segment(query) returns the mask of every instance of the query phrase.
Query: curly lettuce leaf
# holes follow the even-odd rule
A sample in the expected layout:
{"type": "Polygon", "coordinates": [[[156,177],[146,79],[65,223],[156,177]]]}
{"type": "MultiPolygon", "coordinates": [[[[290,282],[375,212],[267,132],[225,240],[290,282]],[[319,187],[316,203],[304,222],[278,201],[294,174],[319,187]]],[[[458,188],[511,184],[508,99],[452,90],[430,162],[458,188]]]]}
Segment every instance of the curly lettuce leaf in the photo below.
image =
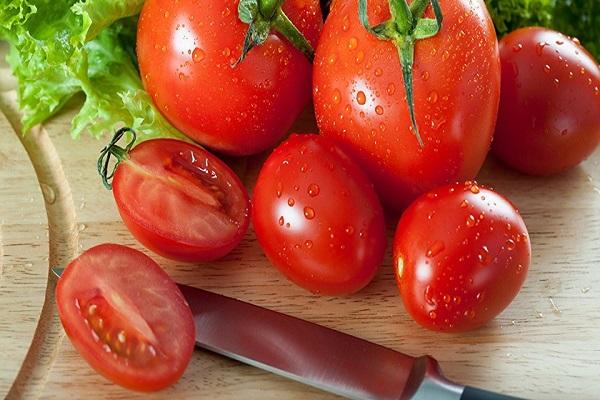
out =
{"type": "Polygon", "coordinates": [[[556,30],[565,34],[579,38],[583,46],[598,59],[600,55],[600,0],[485,0],[495,25],[497,32],[500,37],[518,28],[529,26],[541,26],[556,30]]]}
{"type": "Polygon", "coordinates": [[[96,0],[92,1],[56,0],[9,0],[0,10],[0,36],[8,41],[11,46],[7,59],[18,82],[18,97],[23,116],[23,126],[25,131],[49,118],[61,109],[64,104],[78,92],[85,93],[85,103],[73,121],[71,133],[74,138],[86,131],[96,138],[121,126],[129,126],[137,130],[139,141],[154,137],[171,136],[185,138],[155,108],[150,98],[144,91],[135,63],[135,33],[136,19],[127,17],[139,13],[144,0],[96,0]]]}

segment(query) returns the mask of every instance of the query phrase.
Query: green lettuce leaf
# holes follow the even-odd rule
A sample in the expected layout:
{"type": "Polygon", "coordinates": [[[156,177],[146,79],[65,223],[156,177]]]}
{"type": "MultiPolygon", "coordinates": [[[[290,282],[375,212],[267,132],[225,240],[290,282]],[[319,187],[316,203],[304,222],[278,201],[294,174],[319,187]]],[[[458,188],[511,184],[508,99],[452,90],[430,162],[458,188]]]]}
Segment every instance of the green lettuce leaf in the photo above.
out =
{"type": "Polygon", "coordinates": [[[559,31],[567,35],[577,37],[583,46],[598,59],[600,55],[600,0],[485,0],[495,25],[499,37],[521,27],[532,26],[542,26],[559,31]]]}
{"type": "Polygon", "coordinates": [[[54,0],[9,0],[0,9],[0,36],[8,41],[11,46],[7,59],[18,82],[18,97],[23,116],[23,126],[25,131],[49,118],[61,109],[64,104],[76,94],[83,91],[86,101],[72,123],[72,136],[77,138],[84,130],[96,138],[121,126],[128,126],[137,131],[139,140],[168,136],[184,138],[155,108],[148,94],[144,91],[136,66],[134,49],[135,43],[136,18],[131,16],[139,13],[144,0],[96,0],[92,1],[54,0]]]}

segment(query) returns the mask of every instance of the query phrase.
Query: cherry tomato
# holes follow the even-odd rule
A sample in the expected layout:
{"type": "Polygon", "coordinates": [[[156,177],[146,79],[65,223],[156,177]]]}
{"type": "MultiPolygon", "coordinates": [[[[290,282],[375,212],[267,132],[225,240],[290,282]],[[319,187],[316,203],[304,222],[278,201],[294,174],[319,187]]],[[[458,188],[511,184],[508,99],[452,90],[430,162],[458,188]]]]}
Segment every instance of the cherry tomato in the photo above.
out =
{"type": "Polygon", "coordinates": [[[110,380],[127,388],[143,391],[152,391],[164,388],[176,382],[182,374],[190,361],[195,342],[195,328],[192,314],[179,288],[153,260],[139,251],[117,244],[102,244],[89,249],[68,265],[56,286],[56,299],[60,320],[74,347],[95,370],[110,380]]]}
{"type": "MultiPolygon", "coordinates": [[[[331,12],[325,24],[315,56],[313,95],[318,125],[322,135],[338,139],[343,148],[363,166],[373,181],[384,203],[397,211],[402,209],[420,194],[440,185],[473,178],[479,170],[490,147],[498,106],[500,82],[500,68],[497,42],[493,25],[482,0],[450,0],[440,1],[444,18],[440,32],[431,38],[417,41],[414,55],[413,82],[416,119],[424,145],[421,149],[411,126],[397,49],[393,43],[379,39],[367,32],[358,19],[358,1],[333,1],[331,12]]],[[[390,18],[388,0],[368,0],[369,24],[376,25],[390,18]]]]}
{"type": "Polygon", "coordinates": [[[254,191],[252,221],[259,242],[270,261],[286,276],[301,287],[316,293],[334,295],[354,293],[364,287],[372,278],[382,260],[385,247],[385,229],[382,209],[371,183],[359,167],[329,139],[315,135],[292,135],[289,139],[274,150],[261,169],[254,191]]]}
{"type": "MultiPolygon", "coordinates": [[[[194,140],[221,152],[236,155],[245,155],[259,152],[275,144],[289,128],[310,99],[311,81],[311,63],[304,55],[278,34],[271,34],[264,44],[251,50],[239,65],[231,67],[240,56],[248,25],[239,21],[237,0],[213,0],[202,2],[191,0],[170,1],[148,0],[144,4],[138,23],[137,51],[142,80],[146,89],[161,112],[172,124],[194,140]]],[[[284,12],[311,43],[315,45],[323,24],[318,0],[287,0],[283,6],[284,12]]]]}
{"type": "Polygon", "coordinates": [[[522,28],[507,35],[500,41],[500,52],[502,67],[502,82],[500,106],[497,125],[492,148],[494,154],[508,165],[522,172],[537,175],[547,175],[561,172],[578,164],[594,152],[600,141],[600,69],[596,61],[575,39],[571,39],[560,33],[543,28],[522,28]]]}
{"type": "Polygon", "coordinates": [[[471,182],[463,184],[454,184],[436,189],[418,198],[403,214],[396,230],[393,247],[393,253],[397,281],[406,310],[421,325],[429,329],[456,332],[474,329],[485,324],[504,310],[518,293],[526,277],[531,257],[530,243],[526,226],[514,206],[500,194],[471,182]]]}
{"type": "Polygon", "coordinates": [[[113,182],[113,192],[121,217],[132,234],[147,248],[166,257],[183,261],[207,261],[222,257],[239,244],[249,225],[249,200],[244,186],[232,170],[220,160],[198,146],[174,139],[156,139],[143,142],[134,148],[126,159],[118,165],[113,182]]]}

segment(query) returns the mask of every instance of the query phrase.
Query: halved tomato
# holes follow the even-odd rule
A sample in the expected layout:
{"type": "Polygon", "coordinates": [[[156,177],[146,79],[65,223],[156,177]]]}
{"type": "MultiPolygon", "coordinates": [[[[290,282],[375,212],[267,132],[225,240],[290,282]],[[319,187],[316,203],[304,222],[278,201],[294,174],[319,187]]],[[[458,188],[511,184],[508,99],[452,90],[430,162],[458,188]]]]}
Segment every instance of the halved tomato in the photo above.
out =
{"type": "Polygon", "coordinates": [[[108,379],[127,388],[143,391],[159,390],[176,382],[182,374],[190,361],[195,341],[195,328],[192,315],[185,299],[177,286],[157,263],[141,252],[121,245],[111,244],[102,244],[89,249],[68,265],[58,283],[56,290],[56,300],[60,319],[67,334],[76,349],[93,368],[108,379]]]}
{"type": "Polygon", "coordinates": [[[249,226],[249,202],[246,190],[237,176],[225,163],[198,146],[174,139],[157,139],[143,142],[135,147],[119,165],[114,175],[113,192],[121,217],[132,234],[146,247],[163,256],[182,261],[208,261],[222,257],[233,249],[241,240],[249,226]]]}

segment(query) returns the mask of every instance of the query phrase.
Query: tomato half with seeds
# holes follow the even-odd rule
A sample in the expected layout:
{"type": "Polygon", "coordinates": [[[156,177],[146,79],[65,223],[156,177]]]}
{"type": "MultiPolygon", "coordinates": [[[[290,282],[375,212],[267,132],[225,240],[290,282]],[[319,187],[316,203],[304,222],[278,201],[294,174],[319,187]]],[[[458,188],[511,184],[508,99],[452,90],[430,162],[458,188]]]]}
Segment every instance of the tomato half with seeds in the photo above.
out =
{"type": "MultiPolygon", "coordinates": [[[[413,87],[416,121],[423,143],[421,148],[411,121],[403,80],[403,72],[398,55],[399,50],[392,41],[380,39],[366,30],[359,19],[358,1],[334,1],[322,33],[316,53],[313,74],[313,96],[317,121],[321,134],[338,140],[345,150],[360,163],[373,181],[384,204],[394,210],[400,211],[419,195],[440,185],[474,178],[482,165],[490,146],[498,108],[500,81],[500,66],[495,31],[483,0],[440,0],[443,22],[440,30],[435,36],[417,41],[414,48],[413,87]]],[[[404,1],[368,0],[368,21],[373,27],[390,19],[390,5],[404,1]]],[[[425,16],[431,19],[433,13],[426,9],[425,16]]]]}
{"type": "MultiPolygon", "coordinates": [[[[244,60],[235,66],[241,55],[248,26],[239,19],[237,0],[213,0],[202,2],[191,0],[168,1],[160,0],[147,0],[140,15],[137,34],[137,52],[142,80],[145,88],[162,114],[177,128],[196,141],[219,152],[235,155],[246,155],[256,153],[274,145],[288,130],[299,114],[310,101],[312,63],[282,35],[274,30],[265,33],[266,41],[248,52],[244,60]]],[[[286,0],[281,7],[305,38],[315,47],[323,24],[318,0],[286,0]]],[[[255,4],[259,9],[264,5],[277,3],[273,1],[258,0],[255,4]]]]}
{"type": "Polygon", "coordinates": [[[394,236],[393,253],[397,281],[406,310],[421,325],[429,329],[452,332],[471,330],[486,324],[508,306],[518,293],[525,279],[530,264],[531,252],[529,237],[524,221],[514,206],[500,194],[471,182],[438,188],[418,198],[402,215],[394,236]]]}
{"type": "Polygon", "coordinates": [[[60,319],[65,331],[76,349],[95,370],[110,380],[127,388],[142,391],[154,391],[167,387],[178,380],[190,361],[195,342],[195,328],[192,314],[181,292],[164,270],[150,258],[139,251],[118,244],[101,244],[86,251],[70,263],[64,271],[56,287],[56,300],[60,319]]]}
{"type": "Polygon", "coordinates": [[[315,135],[292,135],[289,139],[275,149],[262,167],[254,190],[252,219],[257,238],[267,257],[286,277],[300,286],[315,293],[330,295],[350,294],[359,290],[370,282],[382,260],[385,248],[385,229],[382,209],[373,187],[368,178],[356,163],[352,160],[330,139],[315,135]]]}
{"type": "Polygon", "coordinates": [[[224,256],[240,243],[249,225],[249,202],[246,190],[240,180],[230,168],[216,157],[198,146],[174,139],[156,139],[146,141],[134,147],[118,165],[112,182],[113,192],[120,215],[133,236],[149,249],[168,258],[183,261],[210,261],[224,256]]]}
{"type": "Polygon", "coordinates": [[[550,175],[572,168],[591,155],[600,143],[600,66],[576,39],[572,39],[558,32],[543,28],[533,27],[517,30],[503,37],[499,44],[502,67],[502,85],[500,106],[492,150],[495,155],[508,165],[522,172],[535,175],[550,175]]]}

